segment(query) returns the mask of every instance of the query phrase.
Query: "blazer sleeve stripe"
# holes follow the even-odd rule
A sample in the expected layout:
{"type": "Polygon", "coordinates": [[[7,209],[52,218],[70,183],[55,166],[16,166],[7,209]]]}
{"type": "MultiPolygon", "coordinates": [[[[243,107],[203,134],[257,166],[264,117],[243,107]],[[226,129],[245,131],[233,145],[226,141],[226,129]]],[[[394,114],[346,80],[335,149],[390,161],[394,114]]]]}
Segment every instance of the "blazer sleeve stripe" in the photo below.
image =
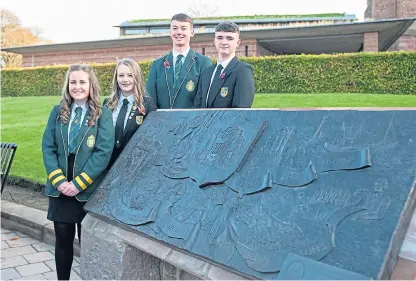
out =
{"type": "Polygon", "coordinates": [[[81,180],[79,176],[78,175],[75,179],[75,180],[80,187],[84,190],[87,188],[86,184],[81,180]]]}
{"type": "Polygon", "coordinates": [[[84,172],[83,172],[79,175],[84,179],[90,184],[94,183],[93,182],[93,180],[84,172]]]}
{"type": "Polygon", "coordinates": [[[60,176],[59,176],[52,181],[52,184],[53,186],[58,182],[64,179],[67,179],[62,175],[60,176]]]}
{"type": "Polygon", "coordinates": [[[48,179],[51,180],[55,175],[59,174],[63,174],[62,170],[60,169],[56,169],[58,170],[55,170],[49,174],[48,179]]]}

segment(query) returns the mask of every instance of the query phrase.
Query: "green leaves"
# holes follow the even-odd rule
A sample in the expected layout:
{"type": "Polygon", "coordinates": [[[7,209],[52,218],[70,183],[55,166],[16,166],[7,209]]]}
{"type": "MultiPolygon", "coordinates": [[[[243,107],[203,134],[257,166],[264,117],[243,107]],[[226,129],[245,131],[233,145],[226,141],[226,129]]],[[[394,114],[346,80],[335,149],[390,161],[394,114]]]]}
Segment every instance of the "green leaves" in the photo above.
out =
{"type": "Polygon", "coordinates": [[[291,55],[255,58],[240,58],[252,65],[255,73],[256,92],[271,93],[327,93],[325,92],[376,93],[416,94],[416,52],[402,51],[398,52],[362,53],[327,55],[291,55]]]}
{"type": "MultiPolygon", "coordinates": [[[[257,93],[361,93],[373,93],[416,94],[416,51],[400,51],[398,52],[361,53],[326,55],[293,55],[254,57],[242,57],[239,59],[246,62],[253,66],[255,84],[257,93]]],[[[2,70],[2,96],[51,96],[60,95],[63,82],[68,65],[2,70]]],[[[92,64],[99,79],[103,96],[108,96],[110,92],[115,63],[92,64]]],[[[150,68],[151,61],[140,62],[145,81],[150,68]]]]}

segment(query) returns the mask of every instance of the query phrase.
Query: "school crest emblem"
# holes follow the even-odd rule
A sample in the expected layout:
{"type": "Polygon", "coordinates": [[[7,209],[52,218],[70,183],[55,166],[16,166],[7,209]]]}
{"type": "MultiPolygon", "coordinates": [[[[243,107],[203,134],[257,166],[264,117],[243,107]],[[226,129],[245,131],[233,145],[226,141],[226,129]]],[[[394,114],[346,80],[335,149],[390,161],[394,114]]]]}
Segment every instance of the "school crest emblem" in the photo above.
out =
{"type": "Polygon", "coordinates": [[[141,125],[143,122],[143,116],[136,116],[136,121],[137,125],[141,125]]]}
{"type": "Polygon", "coordinates": [[[95,143],[95,139],[94,135],[90,135],[87,139],[87,146],[92,148],[93,146],[94,148],[95,143]]]}
{"type": "Polygon", "coordinates": [[[186,84],[186,89],[190,92],[194,90],[195,88],[195,84],[192,80],[188,80],[190,81],[186,84]]]}
{"type": "Polygon", "coordinates": [[[220,94],[222,97],[226,97],[228,94],[228,87],[222,87],[220,93],[220,94]]]}

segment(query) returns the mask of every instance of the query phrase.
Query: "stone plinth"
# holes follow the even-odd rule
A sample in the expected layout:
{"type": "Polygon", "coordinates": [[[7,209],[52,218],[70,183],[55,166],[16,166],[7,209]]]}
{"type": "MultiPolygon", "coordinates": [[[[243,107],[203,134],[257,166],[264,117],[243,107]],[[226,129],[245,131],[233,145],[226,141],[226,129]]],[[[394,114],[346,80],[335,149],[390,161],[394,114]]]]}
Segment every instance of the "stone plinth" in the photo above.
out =
{"type": "Polygon", "coordinates": [[[150,114],[129,143],[85,208],[92,214],[84,223],[86,239],[82,239],[86,271],[82,277],[88,279],[155,279],[192,277],[182,273],[179,268],[198,278],[208,279],[216,273],[210,273],[213,266],[247,278],[268,279],[389,279],[398,258],[399,251],[415,207],[416,135],[416,109],[400,110],[359,109],[351,110],[221,110],[157,111],[150,114]]]}
{"type": "Polygon", "coordinates": [[[214,265],[206,261],[187,255],[161,243],[148,238],[138,233],[123,229],[114,225],[109,224],[95,217],[88,214],[83,221],[82,225],[83,229],[81,243],[81,275],[84,280],[101,279],[107,280],[111,279],[118,280],[192,280],[202,279],[207,280],[238,280],[245,279],[243,276],[235,274],[214,265]]]}

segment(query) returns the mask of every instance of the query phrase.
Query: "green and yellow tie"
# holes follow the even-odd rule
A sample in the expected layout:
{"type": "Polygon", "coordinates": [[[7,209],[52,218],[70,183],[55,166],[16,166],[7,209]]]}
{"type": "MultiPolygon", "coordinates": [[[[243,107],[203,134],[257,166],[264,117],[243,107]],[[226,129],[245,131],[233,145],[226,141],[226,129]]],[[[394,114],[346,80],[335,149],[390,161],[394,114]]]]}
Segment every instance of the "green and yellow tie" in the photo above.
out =
{"type": "Polygon", "coordinates": [[[182,59],[184,56],[180,54],[177,57],[175,64],[175,68],[174,83],[174,92],[175,94],[178,90],[179,84],[179,75],[183,64],[182,59]]]}

